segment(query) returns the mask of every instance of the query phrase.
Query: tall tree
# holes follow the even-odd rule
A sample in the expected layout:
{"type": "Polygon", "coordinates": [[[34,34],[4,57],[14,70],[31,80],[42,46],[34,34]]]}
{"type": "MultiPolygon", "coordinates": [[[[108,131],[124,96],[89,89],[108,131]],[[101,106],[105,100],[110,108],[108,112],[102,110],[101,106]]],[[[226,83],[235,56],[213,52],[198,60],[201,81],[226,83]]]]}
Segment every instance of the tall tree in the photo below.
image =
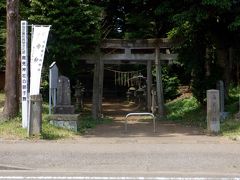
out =
{"type": "Polygon", "coordinates": [[[5,101],[4,108],[3,112],[5,117],[8,118],[14,117],[18,112],[18,106],[19,108],[18,101],[18,88],[17,73],[18,65],[17,67],[18,55],[18,40],[17,36],[18,28],[18,23],[19,1],[17,0],[7,0],[6,8],[7,12],[7,33],[6,54],[6,65],[5,92],[5,97],[6,95],[5,101]]]}

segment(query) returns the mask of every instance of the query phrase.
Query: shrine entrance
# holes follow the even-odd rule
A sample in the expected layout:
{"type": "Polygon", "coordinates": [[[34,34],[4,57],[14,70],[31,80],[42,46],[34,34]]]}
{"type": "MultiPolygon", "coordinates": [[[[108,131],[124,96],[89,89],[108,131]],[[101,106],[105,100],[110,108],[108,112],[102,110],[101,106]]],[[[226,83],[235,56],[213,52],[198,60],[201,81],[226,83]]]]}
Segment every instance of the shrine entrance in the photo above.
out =
{"type": "MultiPolygon", "coordinates": [[[[152,100],[151,92],[152,88],[152,66],[155,65],[156,71],[156,93],[157,111],[157,115],[161,118],[164,114],[164,102],[161,72],[161,63],[165,62],[167,63],[171,62],[177,58],[177,54],[170,53],[173,46],[173,43],[169,39],[163,38],[161,39],[155,39],[133,40],[109,39],[104,39],[95,54],[87,54],[82,56],[81,59],[87,61],[85,63],[94,64],[93,90],[92,101],[92,117],[96,119],[100,117],[102,113],[102,105],[103,87],[104,71],[104,67],[109,64],[116,64],[120,65],[125,64],[129,65],[132,64],[141,64],[145,66],[147,70],[146,77],[146,112],[151,112],[152,100]]],[[[140,78],[141,74],[136,74],[132,76],[131,72],[120,72],[111,69],[115,74],[115,79],[116,83],[131,84],[131,78],[135,77],[140,78]],[[120,83],[119,80],[118,75],[120,78],[120,83]]]]}

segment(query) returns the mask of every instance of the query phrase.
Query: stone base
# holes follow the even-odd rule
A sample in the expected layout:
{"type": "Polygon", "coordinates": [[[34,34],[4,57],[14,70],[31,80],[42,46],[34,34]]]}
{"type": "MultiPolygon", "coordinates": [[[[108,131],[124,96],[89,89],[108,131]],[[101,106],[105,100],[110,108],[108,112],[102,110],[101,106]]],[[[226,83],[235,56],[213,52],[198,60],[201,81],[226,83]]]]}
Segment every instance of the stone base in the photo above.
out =
{"type": "Polygon", "coordinates": [[[49,115],[49,119],[50,123],[51,124],[55,126],[71,130],[77,132],[78,126],[78,122],[80,115],[81,114],[51,114],[53,115],[49,115]]]}
{"type": "Polygon", "coordinates": [[[53,110],[54,114],[74,114],[74,111],[75,109],[73,105],[58,105],[54,107],[53,110]]]}

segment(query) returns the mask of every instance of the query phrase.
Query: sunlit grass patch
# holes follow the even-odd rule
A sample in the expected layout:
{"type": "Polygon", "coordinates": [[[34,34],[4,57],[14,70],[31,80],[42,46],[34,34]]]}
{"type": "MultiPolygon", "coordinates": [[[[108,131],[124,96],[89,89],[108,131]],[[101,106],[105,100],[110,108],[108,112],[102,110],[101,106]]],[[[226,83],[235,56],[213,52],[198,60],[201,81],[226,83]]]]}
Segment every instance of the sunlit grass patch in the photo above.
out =
{"type": "Polygon", "coordinates": [[[17,117],[10,120],[0,123],[0,138],[9,139],[23,139],[27,138],[27,129],[24,129],[22,128],[21,119],[20,117],[17,117]]]}
{"type": "Polygon", "coordinates": [[[79,134],[70,130],[65,129],[58,127],[55,126],[50,124],[47,120],[44,120],[42,124],[42,132],[40,137],[41,139],[52,140],[65,139],[69,138],[73,138],[77,136],[79,134]]]}
{"type": "MultiPolygon", "coordinates": [[[[22,124],[20,116],[7,121],[0,123],[0,138],[5,139],[29,139],[27,129],[22,128],[22,124]]],[[[42,132],[40,136],[39,137],[40,139],[53,140],[69,138],[71,138],[77,135],[78,134],[72,131],[56,127],[50,124],[49,123],[47,120],[43,119],[42,126],[42,132]]]]}
{"type": "Polygon", "coordinates": [[[197,98],[191,97],[186,97],[188,98],[178,99],[176,100],[168,103],[166,104],[167,108],[167,119],[170,120],[177,122],[182,122],[180,123],[191,125],[203,127],[206,127],[206,112],[204,109],[196,99],[197,98]]]}

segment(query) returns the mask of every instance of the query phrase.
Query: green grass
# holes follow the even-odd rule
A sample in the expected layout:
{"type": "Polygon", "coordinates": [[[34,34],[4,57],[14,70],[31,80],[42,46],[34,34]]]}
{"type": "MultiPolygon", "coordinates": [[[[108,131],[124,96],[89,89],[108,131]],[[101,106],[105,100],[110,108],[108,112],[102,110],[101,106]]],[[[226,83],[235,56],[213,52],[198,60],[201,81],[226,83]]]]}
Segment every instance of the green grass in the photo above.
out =
{"type": "MultiPolygon", "coordinates": [[[[190,125],[206,128],[207,124],[206,119],[206,108],[205,106],[201,106],[194,97],[186,97],[188,98],[177,99],[171,102],[167,103],[167,120],[169,120],[180,123],[190,125]]],[[[238,122],[234,116],[239,110],[238,104],[239,106],[240,87],[235,87],[231,86],[229,90],[229,98],[225,106],[225,111],[229,112],[229,117],[222,122],[221,123],[221,133],[223,136],[227,136],[232,138],[234,139],[239,138],[240,140],[240,119],[238,122]]]]}
{"type": "Polygon", "coordinates": [[[67,139],[77,137],[79,134],[75,132],[65,129],[53,126],[54,125],[48,124],[50,123],[46,120],[44,120],[42,124],[42,132],[40,137],[41,139],[50,140],[67,139]]]}
{"type": "Polygon", "coordinates": [[[229,117],[228,117],[222,122],[221,123],[220,132],[221,130],[221,135],[229,137],[232,139],[240,139],[240,121],[235,118],[235,114],[239,111],[239,104],[240,90],[240,86],[236,86],[230,85],[229,90],[229,97],[227,101],[225,103],[225,111],[228,112],[229,112],[229,117]]]}
{"type": "Polygon", "coordinates": [[[234,140],[240,139],[240,121],[236,121],[232,116],[231,118],[229,118],[225,121],[222,123],[221,124],[221,133],[224,137],[225,136],[229,137],[234,140]]]}
{"type": "MultiPolygon", "coordinates": [[[[22,128],[21,116],[19,114],[18,116],[12,119],[4,121],[0,123],[0,138],[7,139],[28,139],[28,136],[27,129],[22,128]]],[[[42,129],[42,133],[40,137],[38,138],[42,139],[46,139],[50,140],[67,138],[72,137],[75,135],[74,132],[69,131],[64,129],[58,128],[51,125],[50,125],[46,119],[46,115],[48,112],[48,106],[45,102],[43,105],[43,116],[42,129]]],[[[0,110],[2,111],[4,103],[4,93],[0,92],[0,110]]]]}
{"type": "Polygon", "coordinates": [[[202,127],[206,127],[206,113],[205,108],[200,105],[194,97],[188,97],[186,98],[181,98],[173,101],[166,104],[167,110],[167,120],[169,120],[180,123],[188,125],[202,127]]]}
{"type": "Polygon", "coordinates": [[[234,115],[238,112],[239,112],[239,104],[240,90],[240,86],[230,86],[229,91],[229,98],[225,107],[226,111],[229,112],[230,115],[229,116],[225,121],[221,123],[221,134],[224,136],[230,137],[232,139],[240,139],[240,120],[236,119],[234,115]]]}
{"type": "MultiPolygon", "coordinates": [[[[17,116],[17,117],[10,120],[7,120],[0,123],[0,138],[7,139],[36,139],[53,140],[66,139],[78,137],[80,135],[86,132],[89,128],[93,128],[97,125],[99,124],[108,123],[112,122],[112,120],[107,118],[104,118],[99,120],[95,120],[93,119],[89,116],[83,116],[79,121],[79,123],[78,132],[74,132],[69,130],[57,127],[54,126],[50,124],[47,117],[48,117],[48,111],[49,111],[47,103],[43,103],[42,124],[42,131],[40,136],[38,137],[33,137],[29,138],[28,136],[27,129],[22,128],[21,115],[17,116]]],[[[2,109],[4,104],[4,94],[0,92],[0,109],[2,109]]]]}
{"type": "Polygon", "coordinates": [[[21,118],[19,117],[18,117],[11,119],[11,120],[0,123],[0,138],[9,139],[23,139],[27,138],[27,130],[22,128],[21,122],[21,118]]]}
{"type": "Polygon", "coordinates": [[[39,137],[35,137],[29,138],[28,136],[27,129],[22,128],[22,126],[21,117],[19,116],[10,120],[0,123],[0,138],[7,139],[30,139],[34,138],[33,139],[39,138],[38,139],[50,140],[54,140],[71,138],[75,137],[79,134],[68,130],[56,127],[50,124],[49,123],[44,117],[44,115],[43,114],[42,131],[42,132],[40,136],[39,137]]]}

